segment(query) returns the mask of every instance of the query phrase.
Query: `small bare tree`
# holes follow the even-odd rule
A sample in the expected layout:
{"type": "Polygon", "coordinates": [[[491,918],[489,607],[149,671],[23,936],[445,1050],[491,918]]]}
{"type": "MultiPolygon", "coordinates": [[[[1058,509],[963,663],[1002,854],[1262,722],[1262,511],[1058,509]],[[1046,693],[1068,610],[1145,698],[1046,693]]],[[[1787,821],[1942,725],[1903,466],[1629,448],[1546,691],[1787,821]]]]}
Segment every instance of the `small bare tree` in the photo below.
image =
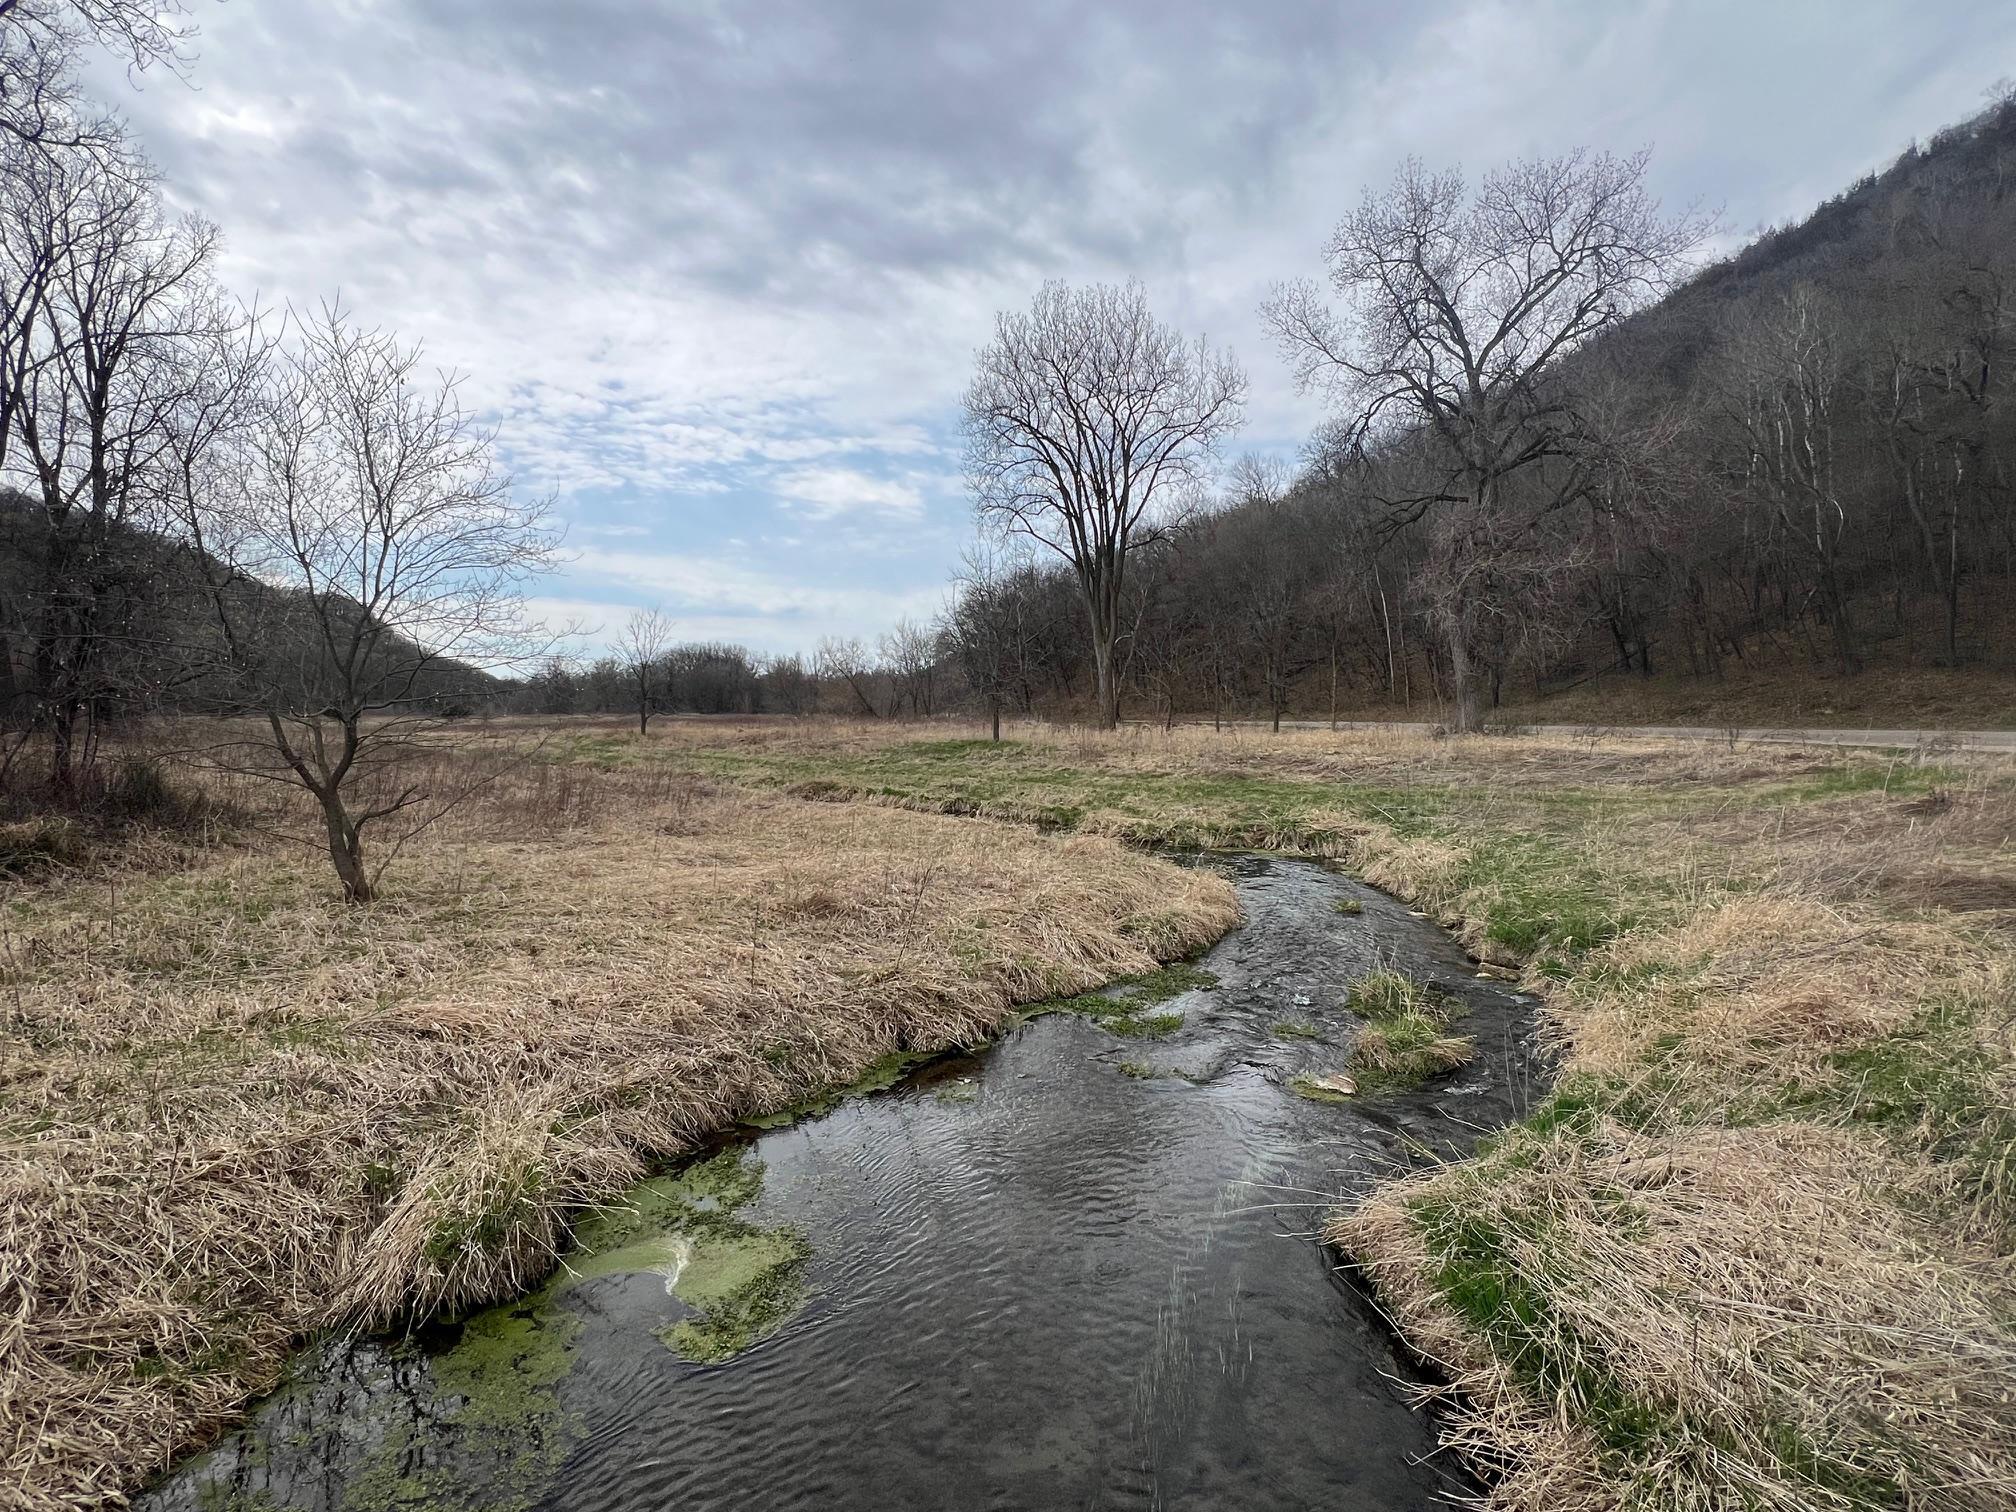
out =
{"type": "Polygon", "coordinates": [[[640,735],[647,734],[654,698],[664,677],[664,661],[672,646],[672,625],[657,608],[633,612],[615,641],[614,649],[626,676],[634,688],[640,735]]]}
{"type": "Polygon", "coordinates": [[[870,718],[879,718],[880,714],[872,695],[876,668],[860,638],[821,637],[815,652],[816,677],[826,685],[846,688],[861,712],[870,718]]]}
{"type": "Polygon", "coordinates": [[[1619,158],[1579,151],[1558,158],[1519,163],[1487,175],[1472,196],[1457,172],[1432,175],[1410,160],[1387,191],[1371,195],[1339,224],[1326,249],[1331,286],[1347,305],[1339,316],[1307,280],[1277,288],[1264,311],[1302,386],[1327,391],[1340,406],[1335,441],[1340,451],[1373,457],[1407,443],[1413,464],[1393,471],[1409,483],[1389,500],[1404,523],[1446,512],[1433,534],[1430,602],[1452,666],[1459,729],[1480,729],[1478,650],[1492,628],[1470,586],[1494,577],[1494,554],[1526,543],[1540,520],[1586,494],[1585,461],[1598,446],[1565,360],[1592,338],[1668,288],[1712,223],[1700,213],[1666,216],[1644,186],[1647,153],[1619,158]]]}
{"type": "Polygon", "coordinates": [[[1023,605],[1016,590],[1010,566],[1002,553],[983,544],[966,552],[955,585],[955,594],[944,612],[942,633],[971,691],[988,710],[993,741],[1000,741],[1002,708],[1013,691],[1023,605]]]}
{"type": "Polygon", "coordinates": [[[1126,571],[1133,554],[1167,536],[1184,502],[1207,470],[1218,443],[1241,423],[1247,379],[1228,351],[1215,352],[1201,339],[1193,344],[1153,317],[1139,285],[1072,288],[1054,281],[1043,286],[1028,313],[1001,313],[964,400],[967,470],[982,520],[1044,544],[1072,564],[1088,616],[1100,719],[1110,726],[1118,721],[1126,571]]]}
{"type": "Polygon", "coordinates": [[[258,411],[229,448],[212,457],[209,488],[192,490],[186,521],[230,660],[221,701],[258,719],[264,738],[231,743],[217,758],[242,770],[302,784],[318,805],[326,850],[349,901],[369,902],[397,848],[468,789],[443,790],[410,760],[431,727],[488,692],[489,673],[530,666],[552,649],[554,637],[526,620],[520,587],[527,577],[550,568],[555,544],[543,502],[520,503],[493,459],[493,436],[462,409],[452,375],[430,382],[420,372],[420,352],[327,306],[278,354],[258,411]],[[396,815],[405,824],[375,866],[366,863],[365,834],[396,815]]]}
{"type": "Polygon", "coordinates": [[[879,639],[881,657],[892,683],[892,715],[907,702],[913,717],[928,718],[935,712],[937,673],[943,650],[941,638],[933,627],[919,624],[905,617],[879,639]]]}

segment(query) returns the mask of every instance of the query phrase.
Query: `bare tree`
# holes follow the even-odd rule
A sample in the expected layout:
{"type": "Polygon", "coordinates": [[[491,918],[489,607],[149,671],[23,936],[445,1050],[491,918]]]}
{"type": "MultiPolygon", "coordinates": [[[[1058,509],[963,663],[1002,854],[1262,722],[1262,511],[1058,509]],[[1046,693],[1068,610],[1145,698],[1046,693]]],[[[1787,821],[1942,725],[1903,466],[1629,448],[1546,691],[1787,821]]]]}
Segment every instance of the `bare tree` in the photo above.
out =
{"type": "Polygon", "coordinates": [[[45,150],[119,148],[117,121],[82,102],[75,77],[85,47],[97,43],[136,74],[158,65],[177,72],[186,62],[196,33],[184,0],[0,0],[0,137],[45,150]]]}
{"type": "Polygon", "coordinates": [[[801,716],[816,709],[818,692],[816,676],[807,671],[803,657],[795,653],[770,657],[761,670],[761,686],[767,704],[776,710],[794,716],[801,716]]]}
{"type": "Polygon", "coordinates": [[[1017,651],[1022,639],[1019,624],[1025,609],[1004,554],[986,544],[967,550],[955,582],[955,595],[944,613],[942,635],[971,691],[988,711],[993,741],[1001,739],[1001,713],[1015,686],[1017,651]]]}
{"type": "Polygon", "coordinates": [[[1248,455],[1233,470],[1233,509],[1219,527],[1218,548],[1228,562],[1236,645],[1245,668],[1257,680],[1276,734],[1291,697],[1295,680],[1314,660],[1317,653],[1304,604],[1310,580],[1323,555],[1308,538],[1306,510],[1290,500],[1290,479],[1279,462],[1248,455]]]}
{"type": "Polygon", "coordinates": [[[398,847],[461,794],[436,788],[409,760],[434,724],[485,691],[489,672],[529,666],[552,649],[553,637],[526,621],[520,587],[527,576],[549,569],[555,544],[543,502],[520,503],[492,457],[493,436],[461,409],[452,375],[430,383],[420,371],[420,351],[325,306],[279,355],[263,403],[235,449],[211,462],[211,487],[194,492],[184,525],[210,577],[212,607],[229,654],[228,706],[257,716],[265,737],[231,744],[216,759],[279,781],[299,781],[319,806],[323,842],[348,900],[369,902],[398,847]],[[366,863],[365,834],[398,815],[403,825],[375,867],[366,863]]]}
{"type": "Polygon", "coordinates": [[[1849,519],[1839,460],[1838,432],[1847,401],[1849,359],[1846,323],[1828,299],[1801,289],[1772,308],[1753,312],[1733,344],[1739,387],[1732,407],[1748,443],[1743,482],[1810,566],[1842,672],[1855,671],[1861,662],[1860,641],[1851,612],[1841,560],[1849,519]]]}
{"type": "Polygon", "coordinates": [[[993,341],[977,354],[977,373],[964,398],[967,469],[982,520],[1040,542],[1070,562],[1088,615],[1100,719],[1110,725],[1118,721],[1126,571],[1132,554],[1166,537],[1180,502],[1201,479],[1218,445],[1242,420],[1246,378],[1229,352],[1216,352],[1154,319],[1139,285],[1074,287],[1045,283],[1028,312],[999,314],[993,341]]]}
{"type": "Polygon", "coordinates": [[[933,627],[906,618],[899,618],[892,630],[882,636],[880,642],[881,657],[893,684],[894,702],[892,714],[907,702],[914,717],[928,718],[935,712],[937,671],[943,652],[940,636],[933,627]]]}
{"type": "Polygon", "coordinates": [[[624,673],[634,690],[640,735],[647,734],[654,698],[664,672],[663,664],[672,644],[672,625],[657,608],[633,612],[615,641],[614,648],[624,673]]]}
{"type": "Polygon", "coordinates": [[[1669,287],[1712,223],[1698,212],[1667,217],[1645,188],[1646,153],[1619,158],[1579,151],[1558,158],[1517,163],[1486,176],[1472,196],[1457,172],[1432,175],[1410,160],[1387,191],[1372,194],[1338,226],[1325,250],[1332,289],[1347,303],[1340,316],[1307,280],[1278,287],[1264,311],[1302,386],[1328,392],[1340,407],[1333,446],[1365,456],[1407,441],[1416,455],[1408,488],[1391,500],[1403,520],[1442,513],[1433,538],[1434,615],[1449,658],[1460,730],[1481,728],[1477,662],[1491,628],[1476,589],[1493,576],[1493,555],[1524,543],[1547,514],[1581,498],[1586,482],[1580,465],[1596,445],[1566,360],[1593,337],[1669,287]]]}
{"type": "Polygon", "coordinates": [[[825,684],[845,687],[862,713],[871,718],[880,718],[880,713],[872,696],[875,668],[867,650],[859,639],[828,636],[819,641],[815,655],[816,676],[825,684]]]}
{"type": "Polygon", "coordinates": [[[0,182],[0,476],[11,476],[35,505],[39,569],[20,626],[31,671],[29,723],[52,737],[51,777],[59,788],[70,786],[79,752],[107,692],[112,653],[144,632],[132,608],[153,587],[133,548],[163,488],[163,460],[171,450],[168,416],[202,368],[197,353],[241,318],[208,282],[217,234],[206,222],[165,220],[148,176],[113,170],[95,154],[30,155],[0,142],[0,153],[24,171],[0,182]]]}

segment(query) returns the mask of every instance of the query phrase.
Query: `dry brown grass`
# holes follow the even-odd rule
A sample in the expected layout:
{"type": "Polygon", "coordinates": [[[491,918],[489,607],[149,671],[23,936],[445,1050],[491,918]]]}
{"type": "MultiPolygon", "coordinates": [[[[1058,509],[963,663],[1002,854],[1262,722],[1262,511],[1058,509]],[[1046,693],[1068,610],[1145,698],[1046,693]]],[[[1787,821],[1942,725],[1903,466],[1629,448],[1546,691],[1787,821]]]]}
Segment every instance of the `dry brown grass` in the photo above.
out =
{"type": "MultiPolygon", "coordinates": [[[[1038,722],[1010,723],[1003,731],[1018,747],[1065,769],[1253,773],[1325,781],[1530,785],[1535,783],[1596,788],[1676,788],[1711,783],[1787,781],[1829,770],[1841,762],[1842,753],[1823,747],[1621,736],[1598,729],[1573,737],[1442,736],[1401,728],[1268,730],[1249,726],[1226,727],[1129,725],[1113,730],[1038,722]]],[[[663,720],[654,724],[650,741],[665,747],[804,754],[857,755],[898,750],[924,739],[983,741],[985,726],[952,718],[924,726],[896,721],[754,719],[663,720]]],[[[628,727],[616,719],[567,720],[567,729],[628,737],[628,727]]],[[[499,733],[550,729],[553,722],[499,720],[499,733]]]]}
{"type": "Polygon", "coordinates": [[[1224,883],[1090,839],[720,790],[670,769],[604,772],[536,763],[522,767],[418,843],[378,905],[346,909],[316,856],[232,847],[163,875],[128,869],[62,878],[8,897],[0,946],[0,1328],[0,1508],[86,1508],[113,1501],[271,1384],[292,1340],[326,1326],[369,1325],[513,1293],[547,1270],[572,1215],[735,1119],[788,1106],[892,1053],[972,1043],[1003,1023],[1017,1002],[1089,987],[1198,947],[1231,925],[1235,909],[1224,883]]]}
{"type": "Polygon", "coordinates": [[[1362,1264],[1413,1345],[1446,1366],[1449,1437],[1489,1478],[1493,1512],[1980,1512],[2016,1505],[2016,766],[2008,758],[1928,752],[1897,758],[1714,743],[1588,739],[1437,740],[1391,732],[1024,731],[1016,783],[980,752],[962,777],[910,758],[915,731],[837,726],[806,731],[717,727],[670,730],[665,740],[698,755],[769,750],[790,780],[876,801],[1037,815],[1076,803],[1080,826],[1147,835],[1197,830],[1263,780],[1295,846],[1334,856],[1454,926],[1482,953],[1536,919],[1526,984],[1543,992],[1562,1088],[1537,1117],[1476,1158],[1389,1185],[1330,1231],[1362,1264]]]}
{"type": "Polygon", "coordinates": [[[1448,1369],[1453,1444],[1498,1474],[1487,1504],[1505,1508],[1813,1511],[1891,1505],[1984,1512],[2008,1506],[2013,1480],[2008,1258],[1991,1245],[1956,1236],[1925,1212],[1941,1195],[1922,1190],[1933,1176],[1866,1131],[1785,1122],[1739,1132],[1704,1126],[1652,1137],[1607,1124],[1589,1139],[1525,1141],[1518,1180],[1465,1166],[1383,1190],[1336,1230],[1357,1251],[1412,1344],[1448,1369]],[[1462,1269],[1468,1240],[1488,1227],[1493,1281],[1517,1289],[1523,1326],[1485,1329],[1450,1303],[1447,1287],[1491,1285],[1462,1269]]]}
{"type": "MultiPolygon", "coordinates": [[[[1388,1186],[1328,1232],[1363,1265],[1413,1345],[1448,1368],[1450,1441],[1493,1477],[1487,1506],[1507,1512],[1844,1512],[1893,1507],[1981,1512],[2016,1504],[2016,954],[1999,879],[2010,865],[2011,784],[1986,764],[1931,802],[1869,795],[1739,811],[1720,805],[1633,823],[1592,813],[1580,839],[1586,859],[1625,890],[1664,891],[1645,923],[1529,984],[1545,991],[1564,1092],[1539,1120],[1479,1158],[1388,1186]]],[[[1465,868],[1465,843],[1425,841],[1394,847],[1374,870],[1382,884],[1449,901],[1447,879],[1465,868]]]]}

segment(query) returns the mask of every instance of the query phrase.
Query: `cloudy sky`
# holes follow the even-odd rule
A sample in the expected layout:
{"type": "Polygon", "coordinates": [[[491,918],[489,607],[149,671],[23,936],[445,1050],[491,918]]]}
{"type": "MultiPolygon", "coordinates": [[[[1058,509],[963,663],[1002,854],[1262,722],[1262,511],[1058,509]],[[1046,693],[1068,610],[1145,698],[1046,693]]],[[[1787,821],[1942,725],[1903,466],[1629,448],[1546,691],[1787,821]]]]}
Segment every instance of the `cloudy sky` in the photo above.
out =
{"type": "Polygon", "coordinates": [[[1981,107],[1984,88],[2016,68],[2016,8],[1967,0],[1605,4],[1605,0],[1312,0],[945,3],[809,0],[196,0],[202,35],[188,78],[101,76],[166,174],[173,201],[219,220],[229,240],[224,276],[243,295],[299,304],[338,294],[356,315],[420,339],[496,423],[523,486],[557,495],[573,563],[543,591],[552,613],[611,631],[634,605],[662,605],[684,633],[784,651],[933,611],[972,527],[961,483],[955,409],[995,310],[1025,303],[1042,279],[1142,279],[1159,314],[1236,349],[1254,379],[1244,447],[1292,453],[1316,415],[1291,389],[1255,314],[1271,280],[1312,273],[1327,228],[1406,154],[1477,171],[1518,155],[1652,146],[1655,187],[1670,204],[1709,203],[1736,237],[1806,210],[1911,142],[1981,107]]]}

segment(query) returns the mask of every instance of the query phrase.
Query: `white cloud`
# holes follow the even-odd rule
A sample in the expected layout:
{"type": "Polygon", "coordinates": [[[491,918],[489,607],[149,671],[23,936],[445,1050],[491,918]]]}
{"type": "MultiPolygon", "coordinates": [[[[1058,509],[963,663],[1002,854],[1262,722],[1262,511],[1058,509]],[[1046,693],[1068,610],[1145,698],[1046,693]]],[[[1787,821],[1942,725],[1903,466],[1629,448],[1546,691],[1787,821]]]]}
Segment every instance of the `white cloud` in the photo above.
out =
{"type": "Polygon", "coordinates": [[[887,624],[900,615],[928,612],[939,602],[940,590],[934,587],[895,592],[866,587],[834,586],[781,576],[717,557],[678,553],[619,552],[589,547],[573,553],[569,576],[599,578],[663,599],[672,614],[690,610],[732,610],[740,613],[778,617],[851,618],[870,624],[887,624]]]}
{"type": "Polygon", "coordinates": [[[923,511],[924,495],[914,483],[894,478],[877,477],[851,468],[829,467],[797,469],[778,477],[772,489],[792,509],[812,520],[828,520],[844,514],[867,512],[899,517],[916,517],[923,511]]]}

